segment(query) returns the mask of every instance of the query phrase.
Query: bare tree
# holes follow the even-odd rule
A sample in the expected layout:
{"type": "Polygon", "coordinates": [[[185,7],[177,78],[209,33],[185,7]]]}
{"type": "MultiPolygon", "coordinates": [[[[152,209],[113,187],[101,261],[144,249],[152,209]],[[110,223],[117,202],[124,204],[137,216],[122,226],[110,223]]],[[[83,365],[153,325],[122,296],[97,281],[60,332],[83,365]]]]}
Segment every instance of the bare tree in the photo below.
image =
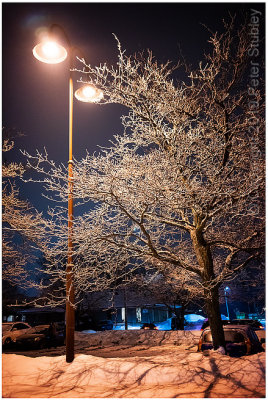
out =
{"type": "MultiPolygon", "coordinates": [[[[178,274],[187,274],[188,278],[203,296],[212,333],[214,348],[225,345],[219,305],[219,288],[224,281],[232,279],[238,272],[250,266],[255,259],[262,265],[263,244],[264,144],[263,101],[260,84],[254,91],[257,108],[253,111],[247,88],[249,68],[248,52],[250,43],[246,25],[237,31],[233,19],[222,34],[213,34],[210,39],[212,49],[196,71],[187,71],[186,77],[169,63],[160,66],[150,53],[146,56],[127,56],[118,42],[119,56],[116,68],[103,64],[98,67],[86,66],[87,80],[103,90],[104,96],[103,104],[117,103],[129,108],[129,114],[121,118],[125,133],[121,136],[115,136],[110,148],[103,149],[98,155],[88,156],[75,164],[74,179],[74,196],[81,202],[95,201],[95,207],[76,219],[75,234],[76,257],[83,255],[85,263],[83,268],[76,266],[76,285],[88,287],[88,277],[99,276],[102,264],[112,275],[118,260],[118,251],[135,267],[153,267],[160,271],[173,269],[178,274]],[[95,269],[91,270],[95,259],[95,269]]],[[[36,170],[46,174],[43,180],[47,190],[54,193],[63,201],[67,198],[66,171],[50,162],[47,155],[37,154],[36,170]],[[48,163],[49,169],[46,173],[42,163],[48,163]]]]}
{"type": "Polygon", "coordinates": [[[141,294],[145,292],[150,294],[156,301],[166,306],[170,312],[176,316],[176,320],[175,329],[184,330],[184,320],[186,308],[191,303],[197,302],[200,297],[200,287],[193,287],[194,283],[192,279],[188,282],[188,277],[182,269],[178,275],[178,271],[171,268],[170,269],[166,268],[162,273],[156,272],[155,273],[143,274],[136,276],[132,283],[134,286],[134,290],[141,294]]]}
{"type": "MultiPolygon", "coordinates": [[[[2,262],[3,266],[2,271],[2,278],[13,285],[26,288],[35,286],[34,277],[30,277],[31,272],[29,264],[34,262],[37,256],[35,253],[38,249],[35,245],[40,241],[44,230],[44,223],[41,212],[39,213],[26,201],[21,199],[19,191],[14,181],[17,178],[21,177],[25,171],[25,169],[22,164],[13,162],[9,163],[4,163],[2,167],[2,176],[3,180],[2,201],[2,262]]],[[[14,146],[14,141],[9,138],[4,131],[3,152],[11,151],[14,146]]]]}

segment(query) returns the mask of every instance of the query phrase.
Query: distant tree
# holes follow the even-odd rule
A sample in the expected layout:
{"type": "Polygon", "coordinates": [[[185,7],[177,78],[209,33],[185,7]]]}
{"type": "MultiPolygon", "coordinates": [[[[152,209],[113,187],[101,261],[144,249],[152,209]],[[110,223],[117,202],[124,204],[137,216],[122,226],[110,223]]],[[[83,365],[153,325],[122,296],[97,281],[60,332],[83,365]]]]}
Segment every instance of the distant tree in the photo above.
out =
{"type": "Polygon", "coordinates": [[[161,273],[159,271],[154,273],[140,274],[135,277],[131,282],[137,292],[142,294],[147,293],[156,301],[160,303],[165,304],[169,311],[176,316],[177,324],[177,329],[182,330],[184,329],[184,320],[186,308],[192,303],[196,303],[200,297],[200,287],[193,287],[194,283],[192,279],[182,270],[177,274],[178,271],[171,268],[169,270],[167,266],[161,273]]]}
{"type": "Polygon", "coordinates": [[[260,315],[262,312],[264,306],[265,308],[265,270],[254,264],[249,268],[245,269],[232,280],[225,283],[220,292],[221,296],[221,303],[225,303],[225,295],[224,291],[225,287],[229,288],[226,293],[228,303],[230,304],[230,312],[234,317],[236,311],[241,311],[247,313],[254,313],[260,315]]]}
{"type": "MultiPolygon", "coordinates": [[[[127,56],[118,42],[119,56],[117,67],[113,67],[103,64],[98,67],[87,66],[87,78],[104,92],[104,104],[116,103],[126,106],[130,113],[122,118],[125,133],[121,136],[115,136],[111,147],[75,163],[74,178],[74,196],[81,202],[95,201],[96,206],[77,218],[74,230],[76,257],[83,253],[86,269],[76,266],[76,283],[81,287],[88,277],[100,273],[102,266],[113,274],[118,258],[113,256],[120,250],[123,257],[131,259],[133,267],[155,268],[160,271],[173,269],[177,275],[188,273],[188,278],[203,297],[212,333],[214,348],[225,345],[220,313],[219,290],[223,282],[230,280],[239,272],[251,266],[255,259],[259,259],[262,266],[264,239],[263,233],[264,217],[264,124],[262,86],[261,79],[257,80],[258,85],[249,93],[248,86],[250,37],[247,24],[238,30],[233,19],[222,34],[213,34],[209,41],[213,48],[196,70],[186,69],[186,75],[172,67],[170,63],[159,65],[152,56],[127,56]],[[91,268],[95,259],[97,270],[91,268]]],[[[44,174],[43,161],[52,167],[47,172],[44,180],[47,190],[55,193],[62,201],[67,199],[66,171],[49,161],[47,155],[38,154],[36,170],[44,174]]]]}

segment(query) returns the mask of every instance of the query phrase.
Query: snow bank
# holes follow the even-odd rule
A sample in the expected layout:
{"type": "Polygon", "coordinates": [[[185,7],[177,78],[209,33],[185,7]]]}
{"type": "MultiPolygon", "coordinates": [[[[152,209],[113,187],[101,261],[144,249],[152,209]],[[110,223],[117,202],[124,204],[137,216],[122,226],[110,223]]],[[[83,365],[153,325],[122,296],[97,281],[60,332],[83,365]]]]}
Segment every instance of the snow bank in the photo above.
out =
{"type": "Polygon", "coordinates": [[[235,398],[239,397],[248,398],[265,396],[265,354],[263,353],[237,359],[215,353],[205,356],[200,353],[178,352],[174,345],[174,352],[167,355],[143,357],[105,359],[88,355],[77,355],[72,363],[65,363],[65,356],[55,357],[42,357],[32,358],[11,354],[3,354],[3,398],[104,398],[113,397],[120,398],[124,397],[135,398],[143,397],[147,398],[176,397],[186,398],[197,397],[224,397],[235,398]]]}
{"type": "Polygon", "coordinates": [[[75,338],[76,342],[85,341],[88,346],[98,346],[123,345],[125,344],[133,346],[143,344],[149,344],[153,346],[164,344],[178,344],[197,345],[200,337],[200,331],[169,331],[147,330],[136,330],[124,331],[118,330],[116,331],[106,331],[88,334],[81,332],[75,332],[75,338]]]}
{"type": "Polygon", "coordinates": [[[185,314],[185,318],[184,316],[186,322],[189,323],[194,323],[199,321],[203,322],[206,318],[200,315],[194,314],[187,314],[186,316],[185,314]]]}
{"type": "MultiPolygon", "coordinates": [[[[78,349],[84,346],[100,346],[123,345],[128,345],[132,346],[144,344],[145,345],[155,346],[162,345],[188,345],[190,346],[197,345],[201,334],[200,330],[170,331],[146,330],[137,330],[123,331],[120,330],[116,331],[106,331],[91,333],[89,334],[85,332],[75,332],[75,342],[78,349]]],[[[259,338],[265,338],[265,330],[255,331],[259,338]]]]}

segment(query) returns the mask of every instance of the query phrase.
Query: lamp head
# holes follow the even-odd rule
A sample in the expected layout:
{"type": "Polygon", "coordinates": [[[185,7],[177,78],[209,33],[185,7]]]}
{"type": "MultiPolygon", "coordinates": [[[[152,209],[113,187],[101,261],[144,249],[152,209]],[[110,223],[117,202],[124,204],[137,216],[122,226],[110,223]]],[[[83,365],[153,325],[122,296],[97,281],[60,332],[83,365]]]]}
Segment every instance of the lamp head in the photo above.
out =
{"type": "Polygon", "coordinates": [[[46,40],[36,45],[33,50],[33,55],[40,61],[46,63],[52,64],[56,64],[64,61],[67,57],[67,50],[62,46],[55,41],[50,40],[46,40]]]}
{"type": "Polygon", "coordinates": [[[86,102],[99,102],[103,97],[103,92],[99,89],[91,85],[85,85],[75,91],[75,96],[79,101],[86,102]]]}

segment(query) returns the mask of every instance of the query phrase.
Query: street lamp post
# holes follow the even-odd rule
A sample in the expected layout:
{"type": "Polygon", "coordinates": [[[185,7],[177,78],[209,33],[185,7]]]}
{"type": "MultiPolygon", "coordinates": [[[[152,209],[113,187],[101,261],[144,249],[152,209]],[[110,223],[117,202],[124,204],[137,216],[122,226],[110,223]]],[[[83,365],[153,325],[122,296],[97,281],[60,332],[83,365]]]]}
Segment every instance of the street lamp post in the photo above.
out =
{"type": "Polygon", "coordinates": [[[228,286],[224,288],[225,300],[226,304],[226,308],[227,312],[228,320],[230,320],[229,311],[227,299],[227,294],[229,290],[230,292],[230,288],[228,286]]]}
{"type": "Polygon", "coordinates": [[[72,151],[73,129],[73,83],[72,76],[70,71],[69,84],[69,149],[68,172],[68,248],[66,272],[66,362],[72,362],[74,358],[74,341],[75,319],[75,315],[74,304],[75,300],[73,278],[73,166],[72,151]]]}
{"type": "MultiPolygon", "coordinates": [[[[59,28],[65,37],[68,47],[68,51],[58,43],[49,37],[47,37],[40,43],[35,46],[33,50],[33,55],[41,62],[52,64],[57,64],[63,62],[67,57],[69,51],[70,65],[69,88],[69,149],[68,172],[68,247],[67,254],[66,277],[66,312],[65,316],[66,322],[66,362],[72,362],[74,358],[74,341],[75,319],[75,307],[74,309],[75,297],[73,275],[73,195],[73,101],[74,97],[73,92],[73,81],[72,77],[73,61],[73,54],[76,47],[72,47],[68,38],[63,28],[59,25],[53,24],[50,29],[50,37],[52,34],[54,29],[59,28]]],[[[88,102],[97,102],[101,100],[104,94],[98,89],[91,85],[84,85],[75,92],[75,96],[79,101],[88,102]]]]}

